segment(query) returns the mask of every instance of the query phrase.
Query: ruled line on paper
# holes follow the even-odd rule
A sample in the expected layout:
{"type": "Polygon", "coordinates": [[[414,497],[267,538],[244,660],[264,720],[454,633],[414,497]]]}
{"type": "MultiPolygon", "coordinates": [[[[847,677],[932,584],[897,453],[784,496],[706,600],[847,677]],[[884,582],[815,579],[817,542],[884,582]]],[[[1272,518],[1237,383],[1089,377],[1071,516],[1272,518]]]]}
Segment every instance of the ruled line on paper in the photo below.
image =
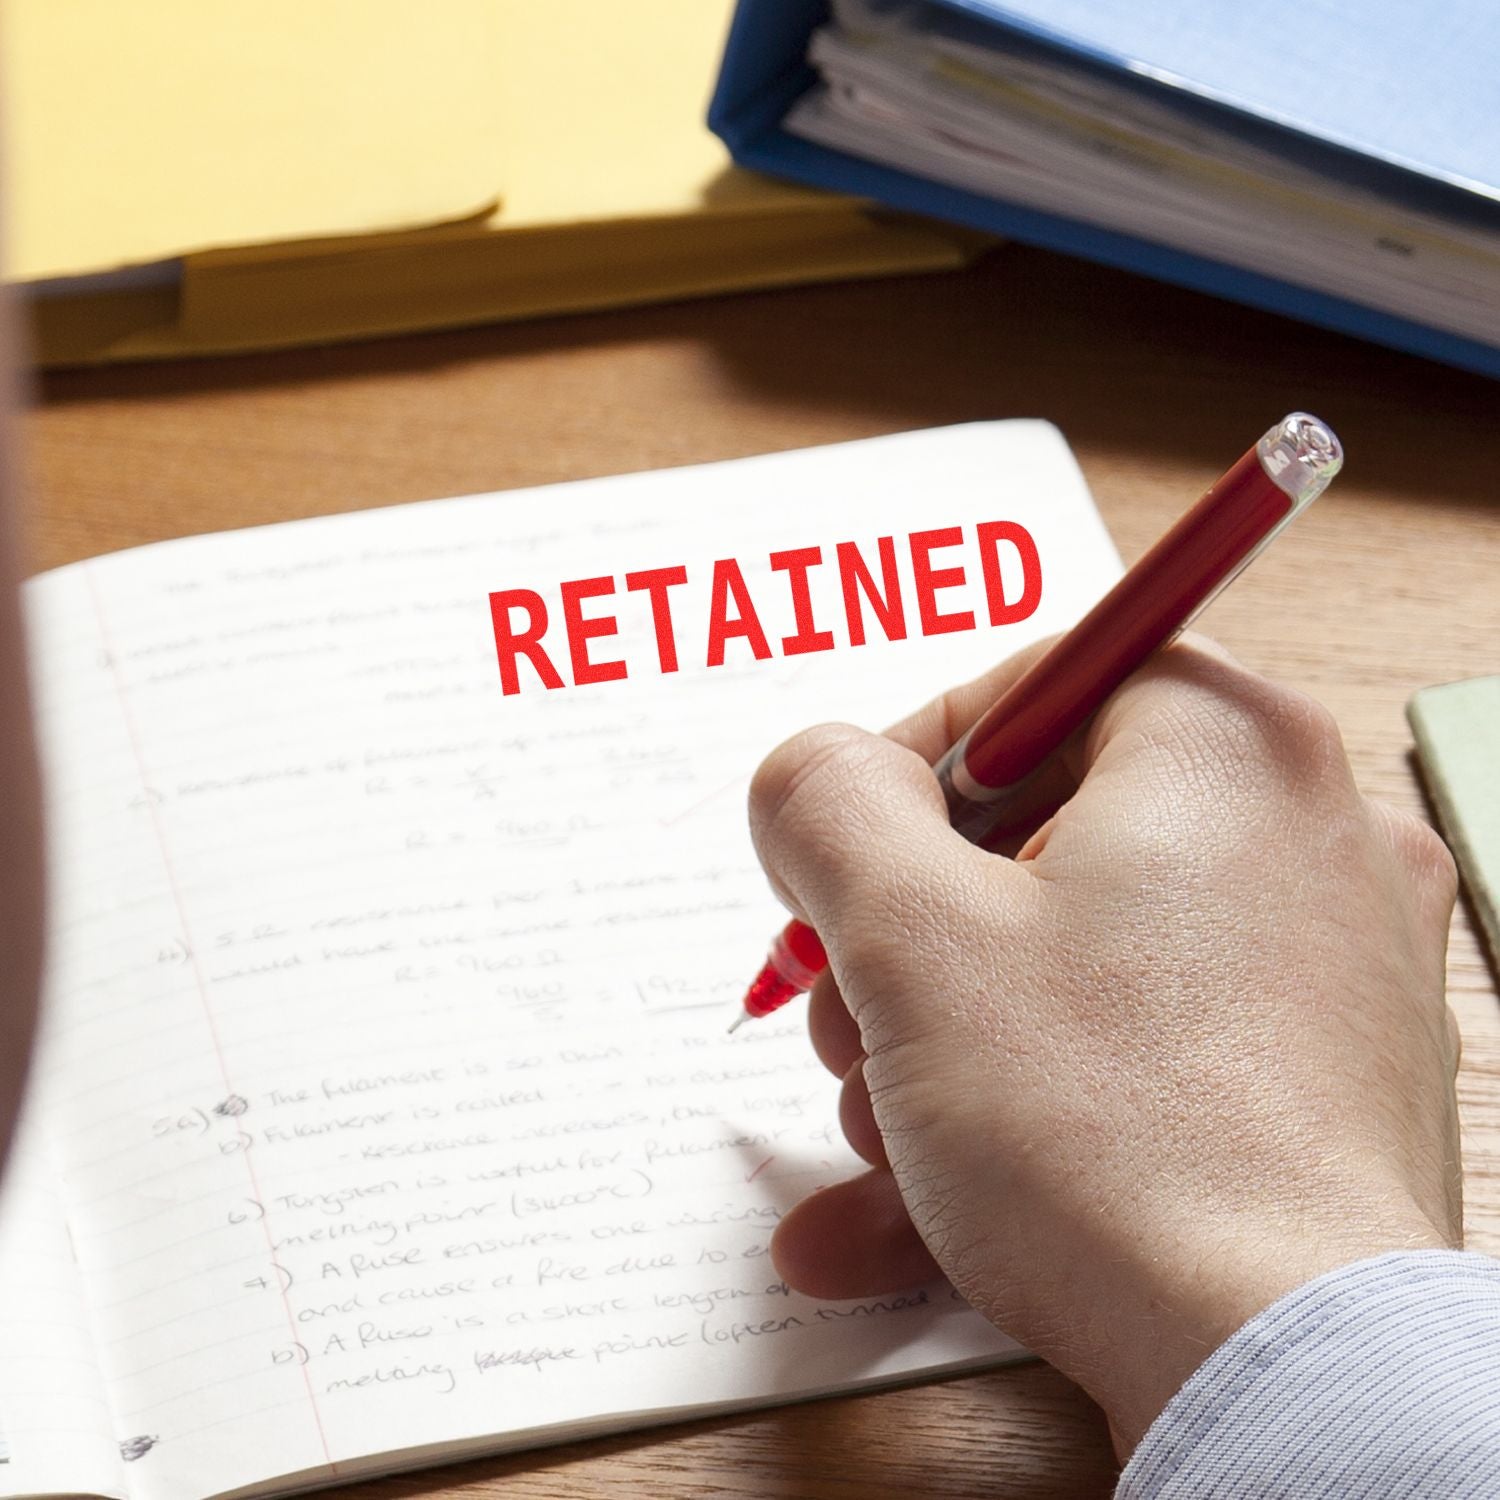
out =
{"type": "MultiPolygon", "coordinates": [[[[192,930],[173,863],[163,821],[154,800],[147,798],[147,807],[180,929],[186,939],[208,1033],[226,1095],[236,1093],[231,1080],[206,982],[191,936],[192,930]]],[[[103,599],[91,565],[85,564],[82,569],[118,698],[118,704],[142,787],[149,788],[152,783],[127,689],[112,642],[103,599]]],[[[303,1363],[302,1376],[313,1421],[330,1472],[337,1473],[309,1373],[303,1363]]],[[[280,1294],[287,1329],[295,1344],[299,1330],[284,1286],[280,1294]]],[[[261,1201],[261,1191],[254,1164],[247,1153],[242,1153],[253,1197],[261,1201]]],[[[274,1262],[274,1248],[268,1224],[261,1218],[267,1256],[274,1262]]]]}
{"type": "MultiPolygon", "coordinates": [[[[52,712],[66,858],[59,886],[67,953],[56,1065],[44,1064],[81,1253],[94,1270],[101,1361],[117,1395],[137,1500],[192,1500],[176,1473],[206,1488],[246,1488],[315,1462],[307,1395],[323,1419],[323,1453],[348,1460],[484,1438],[505,1442],[630,1394],[636,1412],[794,1392],[806,1370],[857,1383],[872,1368],[924,1370],[993,1346],[993,1330],[930,1298],[842,1311],[799,1298],[776,1279],[766,1242],[804,1189],[856,1167],[838,1144],[835,1093],[792,1022],[727,1041],[686,1012],[743,980],[777,914],[748,847],[735,786],[766,744],[827,711],[836,681],[841,716],[883,722],[941,670],[971,669],[984,642],[905,642],[869,659],[751,666],[689,689],[670,679],[552,700],[501,702],[476,629],[485,583],[525,565],[563,578],[590,537],[589,507],[659,516],[661,536],[687,537],[674,515],[722,514],[736,552],[810,522],[808,495],[732,468],[728,478],[642,477],[576,493],[545,551],[516,552],[508,500],[348,517],[314,534],[292,528],[183,541],[47,576],[31,585],[69,628],[39,687],[52,712]],[[235,661],[185,676],[146,670],[201,620],[253,645],[235,661]],[[441,731],[484,741],[464,758],[367,788],[363,760],[433,746],[441,731]],[[337,603],[384,590],[407,611],[392,631],[330,609],[328,575],[298,571],[341,541],[337,603]],[[244,666],[257,639],[306,645],[295,670],[244,666]],[[86,580],[109,632],[104,661],[76,628],[86,580]],[[344,769],[310,783],[290,774],[294,739],[344,769]],[[437,541],[441,568],[364,567],[370,551],[395,559],[437,541]],[[419,908],[466,889],[476,908],[464,915],[419,908]],[[282,929],[273,954],[247,936],[256,922],[282,929]],[[275,1296],[296,1327],[273,1334],[275,1296]],[[665,734],[694,755],[664,754],[665,734]]],[[[799,456],[829,495],[855,491],[872,530],[899,530],[941,455],[948,494],[991,505],[997,445],[938,437],[838,458],[799,456]]],[[[1088,504],[1057,442],[1010,468],[1023,503],[1102,579],[1105,553],[1074,544],[1088,504]]]]}

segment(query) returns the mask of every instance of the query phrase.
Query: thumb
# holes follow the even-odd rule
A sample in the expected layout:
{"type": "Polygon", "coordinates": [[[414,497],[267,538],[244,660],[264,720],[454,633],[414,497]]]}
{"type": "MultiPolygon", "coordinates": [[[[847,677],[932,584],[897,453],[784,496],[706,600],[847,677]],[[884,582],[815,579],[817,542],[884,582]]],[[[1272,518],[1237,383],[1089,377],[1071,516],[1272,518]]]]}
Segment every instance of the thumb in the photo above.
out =
{"type": "Polygon", "coordinates": [[[934,952],[949,951],[981,911],[994,922],[997,884],[1029,878],[1009,861],[975,848],[949,826],[944,800],[931,768],[920,755],[887,739],[847,725],[830,724],[803,731],[770,754],[752,780],[749,803],[751,829],[759,857],[782,901],[820,933],[849,1009],[858,1017],[862,1003],[874,989],[904,991],[910,987],[885,982],[927,967],[934,952]]]}

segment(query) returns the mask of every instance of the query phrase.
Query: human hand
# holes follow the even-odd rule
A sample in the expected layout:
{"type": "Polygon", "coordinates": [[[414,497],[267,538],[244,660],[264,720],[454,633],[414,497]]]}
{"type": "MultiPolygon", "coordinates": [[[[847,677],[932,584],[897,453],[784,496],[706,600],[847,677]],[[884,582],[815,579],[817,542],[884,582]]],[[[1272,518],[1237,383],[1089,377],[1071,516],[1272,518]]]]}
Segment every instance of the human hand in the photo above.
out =
{"type": "Polygon", "coordinates": [[[1426,825],[1358,794],[1333,719],[1309,699],[1261,679],[1204,643],[1181,642],[1160,653],[1115,694],[1065,757],[1078,790],[1012,859],[975,848],[951,830],[930,765],[1028,664],[1023,657],[944,697],[882,737],[837,725],[805,731],[770,755],[751,786],[751,821],[759,856],[785,902],[820,932],[831,959],[809,1002],[814,1049],[842,1082],[842,1128],[871,1171],[806,1198],[780,1223],[771,1250],[791,1286],[830,1299],[897,1290],[943,1273],[978,1310],[1083,1386],[1104,1408],[1123,1459],[1178,1388],[1220,1342],[1286,1291],[1338,1265],[1391,1249],[1457,1246],[1462,1234],[1455,1091],[1458,1032],[1444,1001],[1444,951],[1457,880],[1445,847],[1426,825]]]}

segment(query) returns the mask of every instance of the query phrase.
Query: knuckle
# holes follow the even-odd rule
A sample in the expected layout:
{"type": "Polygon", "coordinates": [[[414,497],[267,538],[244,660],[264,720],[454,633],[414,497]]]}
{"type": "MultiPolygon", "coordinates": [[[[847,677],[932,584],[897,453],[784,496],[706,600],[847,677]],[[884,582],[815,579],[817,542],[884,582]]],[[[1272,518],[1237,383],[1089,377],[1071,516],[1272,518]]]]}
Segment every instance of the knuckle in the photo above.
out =
{"type": "Polygon", "coordinates": [[[1301,691],[1246,673],[1239,675],[1234,690],[1226,696],[1229,717],[1237,730],[1252,737],[1257,746],[1298,769],[1324,771],[1332,761],[1343,762],[1342,736],[1331,712],[1322,704],[1301,691]]]}
{"type": "Polygon", "coordinates": [[[1242,670],[1229,674],[1212,695],[1195,695],[1190,715],[1210,747],[1225,749],[1234,761],[1260,764],[1284,784],[1322,787],[1350,780],[1341,731],[1329,708],[1306,694],[1242,670]]]}
{"type": "Polygon", "coordinates": [[[796,806],[818,796],[831,784],[842,786],[857,772],[859,763],[870,756],[866,735],[850,726],[829,723],[804,730],[779,746],[760,764],[752,779],[749,794],[750,819],[758,834],[779,822],[796,806]]]}
{"type": "Polygon", "coordinates": [[[1450,1005],[1444,1005],[1444,1028],[1451,1074],[1456,1076],[1462,1064],[1463,1040],[1461,1027],[1456,1014],[1450,1005]]]}
{"type": "Polygon", "coordinates": [[[1227,771],[1239,776],[1258,772],[1287,787],[1353,785],[1337,721],[1325,706],[1303,692],[1272,681],[1241,666],[1219,649],[1179,643],[1139,674],[1138,685],[1116,712],[1105,729],[1133,727],[1142,741],[1166,751],[1178,769],[1215,783],[1227,771]]]}
{"type": "Polygon", "coordinates": [[[1201,658],[1220,665],[1239,669],[1238,659],[1216,638],[1189,629],[1183,633],[1175,644],[1176,651],[1193,658],[1201,658]]]}
{"type": "Polygon", "coordinates": [[[1449,905],[1457,898],[1458,874],[1456,864],[1446,843],[1428,823],[1404,811],[1377,803],[1390,831],[1393,844],[1400,859],[1407,869],[1449,905]]]}
{"type": "Polygon", "coordinates": [[[1344,762],[1344,750],[1341,732],[1333,713],[1321,702],[1298,690],[1281,687],[1274,690],[1277,701],[1271,716],[1273,729],[1283,737],[1289,745],[1306,758],[1344,762]]]}

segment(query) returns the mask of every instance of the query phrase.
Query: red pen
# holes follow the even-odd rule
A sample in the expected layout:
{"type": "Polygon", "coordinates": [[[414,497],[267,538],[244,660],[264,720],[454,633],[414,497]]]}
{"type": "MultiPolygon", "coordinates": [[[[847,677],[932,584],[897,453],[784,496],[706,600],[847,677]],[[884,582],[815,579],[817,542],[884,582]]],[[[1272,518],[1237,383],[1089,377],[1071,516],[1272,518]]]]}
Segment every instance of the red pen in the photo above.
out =
{"type": "MultiPolygon", "coordinates": [[[[1342,466],[1342,449],[1331,431],[1317,419],[1300,411],[1284,418],[1243,455],[1069,632],[1018,678],[934,767],[955,829],[976,843],[1017,824],[1043,804],[1036,778],[1048,760],[1154,652],[1175,638],[1274,538],[1323,491],[1342,466]]],[[[810,987],[827,962],[822,943],[808,925],[793,919],[774,940],[768,959],[748,990],[731,1032],[747,1018],[764,1017],[810,987]]]]}

